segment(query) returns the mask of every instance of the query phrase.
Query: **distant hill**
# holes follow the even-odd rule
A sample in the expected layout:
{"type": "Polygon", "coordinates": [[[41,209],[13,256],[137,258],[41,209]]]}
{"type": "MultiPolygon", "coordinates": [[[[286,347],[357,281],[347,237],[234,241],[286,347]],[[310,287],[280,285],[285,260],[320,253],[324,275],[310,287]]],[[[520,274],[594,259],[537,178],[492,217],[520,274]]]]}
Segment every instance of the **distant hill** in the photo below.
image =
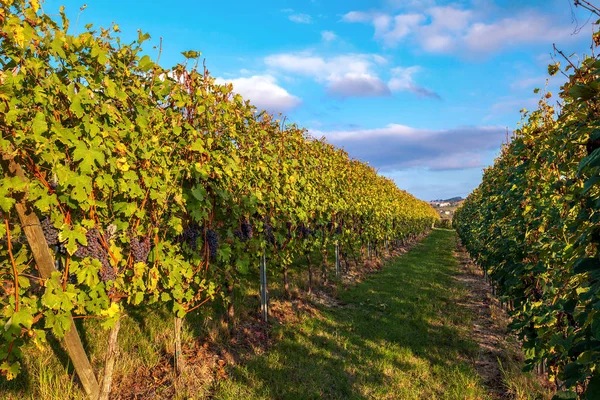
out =
{"type": "Polygon", "coordinates": [[[463,198],[459,196],[456,197],[455,197],[448,199],[444,200],[444,201],[449,202],[458,202],[463,200],[463,198]]]}
{"type": "Polygon", "coordinates": [[[430,202],[444,202],[453,203],[458,202],[463,200],[463,198],[459,196],[451,198],[447,199],[443,199],[433,200],[430,202]]]}

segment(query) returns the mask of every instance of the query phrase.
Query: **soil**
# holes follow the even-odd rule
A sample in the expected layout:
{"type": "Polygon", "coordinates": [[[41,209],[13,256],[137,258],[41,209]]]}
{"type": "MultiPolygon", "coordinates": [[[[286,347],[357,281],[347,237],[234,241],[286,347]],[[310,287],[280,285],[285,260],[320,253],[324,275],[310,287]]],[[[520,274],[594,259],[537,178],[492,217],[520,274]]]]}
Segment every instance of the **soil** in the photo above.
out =
{"type": "MultiPolygon", "coordinates": [[[[510,319],[509,315],[498,299],[492,294],[492,290],[486,279],[482,270],[473,263],[466,251],[459,243],[456,250],[455,255],[460,264],[459,273],[455,278],[468,290],[462,304],[469,308],[473,315],[471,338],[479,345],[479,352],[477,357],[474,361],[474,365],[478,373],[489,390],[488,396],[493,399],[515,399],[515,393],[511,393],[504,379],[503,372],[511,368],[518,370],[523,364],[523,357],[517,339],[507,329],[510,319]]],[[[541,386],[548,388],[552,386],[545,377],[539,376],[532,378],[539,380],[541,386]]]]}

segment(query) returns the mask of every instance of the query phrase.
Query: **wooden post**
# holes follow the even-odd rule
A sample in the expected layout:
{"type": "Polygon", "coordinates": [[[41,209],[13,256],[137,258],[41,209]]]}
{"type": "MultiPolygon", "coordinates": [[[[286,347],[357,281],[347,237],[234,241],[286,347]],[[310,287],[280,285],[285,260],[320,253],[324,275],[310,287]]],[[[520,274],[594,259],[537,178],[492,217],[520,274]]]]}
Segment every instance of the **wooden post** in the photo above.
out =
{"type": "MultiPolygon", "coordinates": [[[[52,273],[56,271],[53,256],[48,246],[38,217],[30,205],[26,203],[25,197],[23,200],[15,205],[19,220],[28,242],[35,261],[42,279],[46,279],[50,278],[52,273]]],[[[65,335],[64,339],[67,350],[77,374],[87,395],[91,399],[96,400],[99,394],[99,385],[72,319],[71,320],[71,327],[65,335]]],[[[11,158],[8,164],[8,169],[11,174],[18,177],[25,182],[29,182],[21,167],[11,158]]]]}
{"type": "Polygon", "coordinates": [[[108,400],[110,394],[115,362],[118,352],[118,335],[120,328],[120,319],[118,319],[110,332],[105,358],[104,374],[101,391],[98,400],[108,400]]]}
{"type": "Polygon", "coordinates": [[[175,352],[174,357],[176,372],[179,375],[183,373],[185,369],[185,361],[182,354],[181,332],[183,319],[178,317],[174,317],[175,343],[175,352]]]}

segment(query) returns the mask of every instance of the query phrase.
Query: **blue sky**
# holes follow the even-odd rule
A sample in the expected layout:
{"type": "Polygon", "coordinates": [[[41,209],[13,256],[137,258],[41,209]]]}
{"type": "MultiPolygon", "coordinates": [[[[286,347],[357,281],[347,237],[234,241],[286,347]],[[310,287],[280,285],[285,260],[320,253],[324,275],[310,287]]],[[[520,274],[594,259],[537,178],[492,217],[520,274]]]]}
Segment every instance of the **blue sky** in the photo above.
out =
{"type": "MultiPolygon", "coordinates": [[[[588,13],[570,6],[571,0],[522,1],[504,0],[459,0],[455,1],[417,0],[328,1],[324,0],[243,2],[236,0],[181,2],[116,0],[88,0],[86,11],[78,12],[86,2],[46,0],[44,12],[55,13],[60,5],[65,5],[74,31],[89,23],[105,27],[117,22],[124,38],[136,39],[138,28],[152,36],[147,52],[156,57],[159,38],[164,39],[160,64],[167,67],[183,61],[181,51],[200,50],[211,74],[224,82],[232,82],[235,90],[251,100],[258,107],[283,114],[318,137],[325,136],[330,142],[346,149],[351,156],[368,162],[385,175],[393,178],[400,187],[425,200],[466,195],[479,184],[483,167],[491,164],[509,130],[515,128],[520,118],[519,109],[534,109],[540,96],[532,93],[535,87],[545,88],[547,66],[555,57],[552,47],[553,42],[567,54],[589,52],[591,26],[588,13]]],[[[559,75],[549,81],[548,90],[556,94],[564,78],[559,75]]]]}

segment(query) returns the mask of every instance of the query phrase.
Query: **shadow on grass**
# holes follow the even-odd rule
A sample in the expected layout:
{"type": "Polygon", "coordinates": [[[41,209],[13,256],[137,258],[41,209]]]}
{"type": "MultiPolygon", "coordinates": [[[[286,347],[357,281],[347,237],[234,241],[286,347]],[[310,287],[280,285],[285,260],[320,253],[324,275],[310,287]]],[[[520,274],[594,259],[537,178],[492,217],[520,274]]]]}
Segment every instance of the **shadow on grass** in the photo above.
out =
{"type": "Polygon", "coordinates": [[[322,309],[319,317],[304,320],[300,325],[281,327],[284,338],[264,355],[252,357],[232,371],[231,379],[221,383],[214,398],[322,399],[351,399],[374,398],[382,399],[437,398],[479,399],[487,396],[469,361],[475,356],[476,346],[468,337],[470,315],[468,310],[460,304],[461,290],[452,279],[457,265],[453,255],[455,241],[453,232],[437,230],[407,254],[390,263],[381,271],[364,282],[340,295],[343,307],[322,309]]]}

